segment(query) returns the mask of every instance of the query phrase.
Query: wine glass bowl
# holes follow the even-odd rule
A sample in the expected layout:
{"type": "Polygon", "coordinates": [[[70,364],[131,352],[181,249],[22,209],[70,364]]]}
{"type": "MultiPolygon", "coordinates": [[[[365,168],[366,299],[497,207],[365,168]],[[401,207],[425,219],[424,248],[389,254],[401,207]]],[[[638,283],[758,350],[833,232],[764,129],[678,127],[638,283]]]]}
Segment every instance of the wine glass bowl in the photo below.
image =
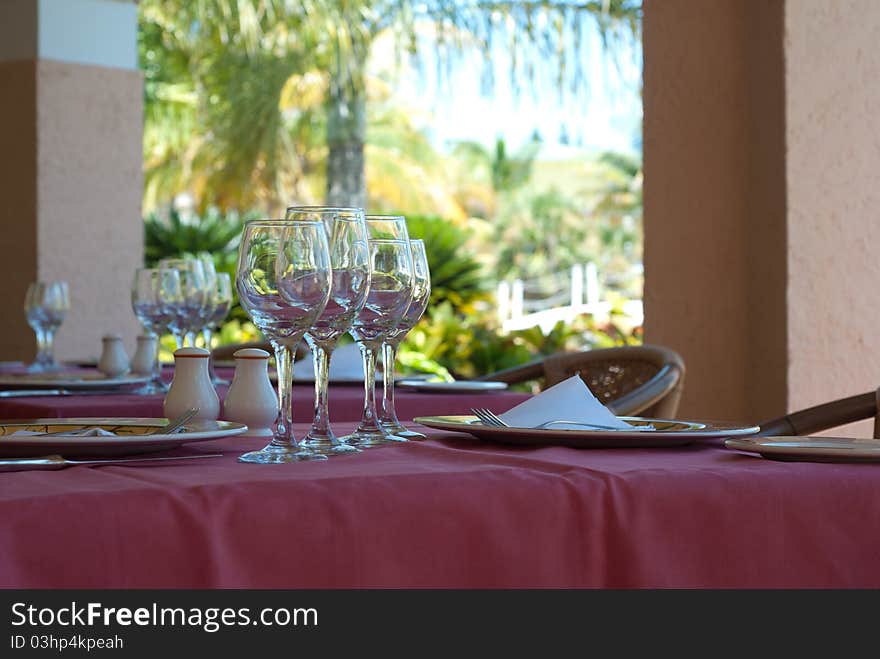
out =
{"type": "Polygon", "coordinates": [[[245,223],[239,255],[236,277],[236,287],[242,307],[271,343],[275,352],[280,412],[272,440],[264,449],[240,455],[239,461],[267,464],[320,459],[326,459],[326,455],[296,444],[292,431],[292,351],[324,309],[329,298],[331,283],[331,268],[327,237],[322,223],[275,220],[256,220],[245,223]]]}
{"type": "Polygon", "coordinates": [[[36,334],[37,352],[33,363],[28,366],[29,372],[50,372],[60,370],[60,366],[56,361],[54,355],[54,338],[70,307],[69,288],[66,281],[51,281],[47,282],[35,282],[30,285],[26,293],[24,306],[27,322],[36,334]]]}

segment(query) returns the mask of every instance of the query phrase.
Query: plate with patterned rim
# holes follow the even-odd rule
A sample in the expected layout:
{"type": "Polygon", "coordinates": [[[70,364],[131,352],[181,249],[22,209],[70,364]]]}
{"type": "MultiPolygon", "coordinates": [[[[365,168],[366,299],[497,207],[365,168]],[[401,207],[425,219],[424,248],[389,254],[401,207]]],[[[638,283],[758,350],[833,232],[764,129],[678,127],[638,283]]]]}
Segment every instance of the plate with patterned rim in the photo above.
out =
{"type": "Polygon", "coordinates": [[[0,455],[5,457],[36,456],[59,454],[66,457],[75,456],[110,456],[145,453],[172,449],[191,442],[205,441],[242,434],[248,430],[246,425],[227,421],[194,421],[186,424],[181,431],[171,434],[148,434],[157,428],[166,424],[169,420],[162,418],[46,418],[0,421],[0,455]],[[50,433],[81,430],[88,428],[97,428],[115,434],[110,436],[57,435],[49,437],[37,435],[13,435],[21,431],[50,433]]]}
{"type": "Polygon", "coordinates": [[[622,416],[618,418],[633,426],[632,430],[607,430],[499,427],[485,426],[474,416],[431,416],[414,418],[415,422],[434,429],[467,433],[485,441],[496,443],[527,446],[561,445],[577,448],[641,448],[679,446],[686,445],[698,440],[718,439],[744,435],[753,435],[759,431],[759,427],[694,421],[656,419],[622,416]],[[636,428],[651,425],[655,430],[640,430],[636,428]]]}

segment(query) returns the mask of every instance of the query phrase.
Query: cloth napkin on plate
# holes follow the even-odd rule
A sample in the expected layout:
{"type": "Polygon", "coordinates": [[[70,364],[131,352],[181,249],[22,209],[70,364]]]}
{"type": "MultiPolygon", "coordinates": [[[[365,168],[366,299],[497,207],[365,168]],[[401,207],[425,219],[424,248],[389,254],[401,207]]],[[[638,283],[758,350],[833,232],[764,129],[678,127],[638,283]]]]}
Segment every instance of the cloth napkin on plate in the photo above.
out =
{"type": "MultiPolygon", "coordinates": [[[[352,381],[363,380],[364,374],[361,354],[357,344],[349,343],[334,350],[331,357],[329,373],[329,381],[352,381]]],[[[311,352],[296,362],[294,366],[294,378],[298,381],[314,381],[314,364],[311,352]]]]}
{"type": "MultiPolygon", "coordinates": [[[[622,430],[652,430],[653,426],[633,426],[619,419],[597,399],[578,375],[573,376],[551,387],[498,416],[512,427],[533,428],[545,422],[562,420],[587,424],[591,423],[622,430]]],[[[568,429],[589,430],[594,429],[581,425],[557,423],[547,427],[551,429],[568,429]]],[[[600,431],[605,428],[595,428],[600,431]]]]}

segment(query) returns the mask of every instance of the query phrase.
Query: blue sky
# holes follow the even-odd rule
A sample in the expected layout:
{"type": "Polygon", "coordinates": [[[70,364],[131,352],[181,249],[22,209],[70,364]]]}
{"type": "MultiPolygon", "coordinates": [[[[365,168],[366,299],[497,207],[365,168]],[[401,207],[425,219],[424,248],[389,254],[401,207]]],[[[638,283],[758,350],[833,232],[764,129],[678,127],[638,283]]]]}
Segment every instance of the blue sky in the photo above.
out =
{"type": "Polygon", "coordinates": [[[561,133],[566,133],[572,146],[581,145],[586,149],[632,151],[640,150],[642,106],[640,95],[641,67],[641,50],[638,42],[618,51],[614,56],[604,53],[597,37],[593,35],[585,47],[583,68],[587,75],[587,88],[576,96],[568,92],[561,97],[552,80],[555,71],[540,71],[531,87],[523,86],[516,95],[509,79],[510,62],[506,52],[499,49],[493,58],[495,65],[495,84],[488,95],[481,91],[482,56],[476,52],[464,53],[448,75],[438,83],[434,62],[426,61],[421,71],[411,71],[404,75],[397,86],[399,96],[432,114],[426,125],[427,131],[435,145],[442,148],[450,141],[471,140],[491,145],[499,135],[514,149],[530,138],[536,128],[546,143],[541,156],[548,157],[570,151],[559,144],[561,133]]]}

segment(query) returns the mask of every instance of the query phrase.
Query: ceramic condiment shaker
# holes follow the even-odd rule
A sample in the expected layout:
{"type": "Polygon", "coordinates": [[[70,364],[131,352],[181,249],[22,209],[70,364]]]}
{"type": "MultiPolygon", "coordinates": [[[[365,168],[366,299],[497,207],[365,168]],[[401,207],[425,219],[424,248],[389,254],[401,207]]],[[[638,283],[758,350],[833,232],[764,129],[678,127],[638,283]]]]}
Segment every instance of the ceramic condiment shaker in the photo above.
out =
{"type": "Polygon", "coordinates": [[[248,436],[272,436],[274,426],[279,410],[277,396],[268,376],[268,365],[269,353],[260,349],[249,348],[237,350],[233,355],[235,362],[235,372],[224,402],[223,419],[248,425],[248,436]]]}
{"type": "Polygon", "coordinates": [[[137,337],[137,348],[131,364],[131,369],[133,373],[140,375],[152,375],[155,363],[156,355],[158,347],[158,340],[156,336],[148,335],[142,335],[137,337]]]}
{"type": "Polygon", "coordinates": [[[163,411],[167,418],[174,418],[184,413],[187,409],[195,407],[200,409],[194,420],[216,420],[219,416],[219,398],[210,380],[208,369],[209,350],[193,347],[179,348],[174,353],[174,376],[164,401],[163,411]]]}
{"type": "Polygon", "coordinates": [[[129,368],[129,360],[123,344],[122,339],[119,335],[107,335],[102,338],[102,353],[97,366],[98,370],[108,377],[117,377],[128,372],[129,368]]]}

